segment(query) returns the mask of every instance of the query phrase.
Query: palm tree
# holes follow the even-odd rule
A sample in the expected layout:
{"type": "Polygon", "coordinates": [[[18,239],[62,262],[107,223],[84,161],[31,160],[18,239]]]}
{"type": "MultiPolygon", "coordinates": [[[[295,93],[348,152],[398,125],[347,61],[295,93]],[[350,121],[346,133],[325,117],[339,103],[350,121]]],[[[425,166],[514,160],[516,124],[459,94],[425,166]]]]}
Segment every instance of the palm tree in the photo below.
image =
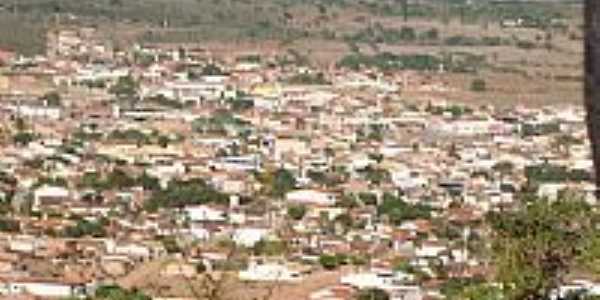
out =
{"type": "Polygon", "coordinates": [[[585,108],[587,112],[587,116],[586,120],[588,129],[588,133],[592,147],[593,159],[595,167],[595,175],[596,185],[600,187],[600,20],[600,2],[596,0],[586,0],[584,12],[585,14],[585,79],[585,108]]]}

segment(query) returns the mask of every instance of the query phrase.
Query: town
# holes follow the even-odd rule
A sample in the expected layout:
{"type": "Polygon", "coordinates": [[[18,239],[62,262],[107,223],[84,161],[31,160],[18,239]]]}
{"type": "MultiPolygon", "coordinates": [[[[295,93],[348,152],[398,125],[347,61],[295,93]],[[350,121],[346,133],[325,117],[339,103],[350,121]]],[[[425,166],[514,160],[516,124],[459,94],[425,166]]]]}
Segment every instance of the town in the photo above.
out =
{"type": "MultiPolygon", "coordinates": [[[[132,299],[407,299],[450,299],[464,283],[491,280],[496,266],[489,255],[491,232],[486,219],[492,214],[512,210],[527,197],[557,199],[569,194],[593,206],[596,202],[593,169],[583,107],[572,103],[532,107],[525,105],[484,105],[448,98],[448,92],[463,89],[439,78],[448,67],[425,57],[403,57],[434,65],[426,71],[405,70],[389,72],[340,64],[319,68],[305,64],[296,53],[247,52],[224,56],[199,46],[139,44],[120,50],[101,38],[93,27],[67,27],[48,31],[46,55],[26,57],[0,48],[0,121],[0,210],[0,295],[6,299],[84,299],[89,296],[116,294],[140,296],[132,299]],[[370,296],[356,298],[367,290],[370,296]]],[[[583,274],[564,287],[600,289],[593,278],[583,274]]],[[[468,92],[486,90],[486,80],[474,80],[468,92]]]]}

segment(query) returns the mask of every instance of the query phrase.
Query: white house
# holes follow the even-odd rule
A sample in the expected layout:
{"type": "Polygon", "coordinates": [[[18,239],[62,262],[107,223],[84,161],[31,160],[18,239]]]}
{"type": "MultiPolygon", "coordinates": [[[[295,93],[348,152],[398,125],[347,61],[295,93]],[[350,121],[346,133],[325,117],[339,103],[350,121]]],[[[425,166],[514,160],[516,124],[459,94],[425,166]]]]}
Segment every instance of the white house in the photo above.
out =
{"type": "Polygon", "coordinates": [[[288,192],[286,195],[286,201],[297,204],[329,206],[336,204],[336,199],[335,195],[331,193],[308,189],[299,190],[288,192]]]}
{"type": "Polygon", "coordinates": [[[352,286],[359,289],[374,288],[387,289],[394,286],[400,285],[404,282],[412,280],[412,275],[401,272],[396,272],[380,270],[374,271],[360,273],[353,273],[340,277],[340,283],[352,286]]]}
{"type": "Polygon", "coordinates": [[[232,238],[236,245],[247,247],[252,247],[261,240],[266,237],[269,232],[269,229],[260,228],[239,228],[234,231],[232,238]]]}
{"type": "Polygon", "coordinates": [[[39,209],[40,206],[46,204],[55,205],[60,204],[64,201],[68,200],[71,195],[70,191],[66,188],[58,186],[52,186],[44,185],[34,190],[34,196],[32,209],[35,211],[39,209]]]}
{"type": "Polygon", "coordinates": [[[207,205],[201,205],[197,206],[189,206],[184,208],[186,216],[190,221],[195,222],[222,222],[226,221],[225,212],[221,210],[211,207],[207,205]]]}
{"type": "Polygon", "coordinates": [[[298,282],[302,280],[300,272],[292,270],[290,270],[287,266],[279,264],[274,263],[262,264],[250,263],[247,269],[239,272],[239,276],[240,280],[245,281],[268,281],[291,282],[298,282]]]}
{"type": "Polygon", "coordinates": [[[66,297],[84,298],[87,294],[87,286],[83,283],[67,282],[52,278],[0,278],[0,295],[13,296],[21,294],[27,294],[39,297],[50,298],[68,298],[66,297]]]}
{"type": "Polygon", "coordinates": [[[151,256],[151,252],[149,248],[143,245],[136,244],[132,243],[123,244],[119,244],[113,240],[106,240],[105,243],[107,253],[112,254],[116,254],[125,255],[129,257],[133,257],[141,259],[149,259],[151,256]]]}

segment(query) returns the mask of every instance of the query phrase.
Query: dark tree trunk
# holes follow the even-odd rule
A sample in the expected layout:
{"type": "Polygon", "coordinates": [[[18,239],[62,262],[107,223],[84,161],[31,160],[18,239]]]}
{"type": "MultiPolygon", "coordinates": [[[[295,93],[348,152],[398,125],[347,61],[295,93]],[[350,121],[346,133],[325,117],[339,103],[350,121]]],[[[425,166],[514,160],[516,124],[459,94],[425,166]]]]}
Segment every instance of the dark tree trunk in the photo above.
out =
{"type": "Polygon", "coordinates": [[[596,186],[600,188],[600,19],[600,1],[596,0],[586,0],[584,9],[585,17],[585,90],[585,108],[587,112],[587,123],[589,139],[590,139],[595,170],[595,178],[596,186]]]}

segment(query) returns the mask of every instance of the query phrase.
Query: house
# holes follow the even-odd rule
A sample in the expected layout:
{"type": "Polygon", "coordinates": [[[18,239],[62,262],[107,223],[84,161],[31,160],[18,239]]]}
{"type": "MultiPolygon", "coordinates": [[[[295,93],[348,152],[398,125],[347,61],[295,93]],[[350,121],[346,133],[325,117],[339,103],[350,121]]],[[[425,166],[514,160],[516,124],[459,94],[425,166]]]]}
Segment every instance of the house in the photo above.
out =
{"type": "Polygon", "coordinates": [[[296,204],[312,205],[325,206],[331,206],[336,204],[336,198],[334,194],[317,190],[307,189],[302,189],[304,190],[299,190],[288,192],[285,197],[288,202],[296,204]]]}
{"type": "Polygon", "coordinates": [[[261,240],[265,238],[269,232],[269,229],[259,228],[239,228],[234,231],[232,238],[236,245],[247,247],[252,247],[261,240]]]}
{"type": "Polygon", "coordinates": [[[345,275],[340,278],[340,283],[360,289],[374,288],[387,289],[394,286],[400,285],[404,282],[412,280],[414,276],[398,271],[395,272],[386,270],[373,270],[373,271],[358,273],[352,273],[345,275]]]}
{"type": "Polygon", "coordinates": [[[88,292],[88,286],[83,282],[69,281],[53,278],[38,278],[18,277],[14,278],[10,277],[0,277],[0,295],[15,296],[22,294],[28,294],[40,297],[49,298],[62,298],[73,297],[82,299],[86,297],[88,292]]]}
{"type": "Polygon", "coordinates": [[[431,241],[426,241],[421,244],[420,246],[415,249],[415,255],[420,258],[436,258],[440,257],[441,254],[447,250],[447,246],[442,243],[438,241],[429,240],[431,241]]]}
{"type": "Polygon", "coordinates": [[[245,281],[267,281],[288,282],[293,283],[302,281],[302,274],[298,271],[292,270],[285,265],[276,263],[272,263],[258,264],[255,262],[251,262],[246,270],[239,271],[239,276],[240,280],[245,281]]]}
{"type": "Polygon", "coordinates": [[[179,81],[167,82],[162,86],[156,89],[151,89],[147,88],[143,91],[143,95],[146,97],[161,95],[167,98],[179,101],[183,103],[192,102],[199,104],[203,103],[205,100],[210,101],[214,101],[223,98],[227,89],[226,84],[220,81],[206,79],[203,81],[179,81]]]}
{"type": "Polygon", "coordinates": [[[200,205],[198,206],[190,206],[183,208],[187,218],[192,222],[222,222],[226,221],[225,211],[206,205],[200,205]]]}
{"type": "Polygon", "coordinates": [[[142,260],[146,260],[152,257],[151,249],[143,245],[134,243],[118,243],[113,240],[106,240],[105,242],[106,252],[110,254],[125,255],[129,257],[138,259],[142,260]]]}
{"type": "Polygon", "coordinates": [[[33,194],[33,201],[32,210],[37,211],[43,206],[58,206],[62,205],[65,201],[69,200],[71,196],[71,192],[67,188],[58,186],[53,186],[43,185],[35,190],[33,194]]]}

